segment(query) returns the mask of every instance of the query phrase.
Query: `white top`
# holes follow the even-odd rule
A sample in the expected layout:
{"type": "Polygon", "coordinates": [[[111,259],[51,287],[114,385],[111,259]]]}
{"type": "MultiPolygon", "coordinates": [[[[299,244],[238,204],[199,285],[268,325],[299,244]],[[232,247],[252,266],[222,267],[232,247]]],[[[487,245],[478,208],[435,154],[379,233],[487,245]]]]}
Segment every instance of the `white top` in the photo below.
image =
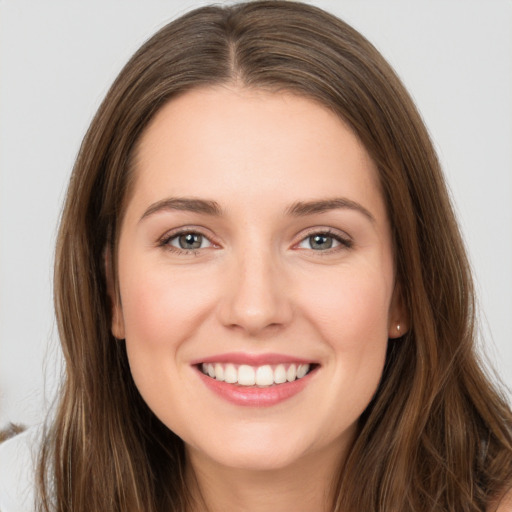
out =
{"type": "Polygon", "coordinates": [[[38,441],[40,432],[38,429],[32,428],[0,444],[0,512],[34,512],[35,508],[34,498],[35,478],[35,471],[37,456],[38,441]]]}

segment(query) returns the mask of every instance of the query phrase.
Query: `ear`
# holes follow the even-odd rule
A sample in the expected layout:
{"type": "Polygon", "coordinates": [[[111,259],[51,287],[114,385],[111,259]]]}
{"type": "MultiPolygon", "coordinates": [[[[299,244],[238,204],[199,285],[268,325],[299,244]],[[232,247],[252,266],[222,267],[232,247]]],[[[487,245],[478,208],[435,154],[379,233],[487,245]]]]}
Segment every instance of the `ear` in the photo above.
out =
{"type": "Polygon", "coordinates": [[[117,289],[114,268],[113,270],[111,250],[108,246],[104,251],[104,260],[107,292],[111,307],[111,332],[116,339],[125,339],[125,334],[124,320],[120,297],[117,289]]]}
{"type": "Polygon", "coordinates": [[[408,332],[410,324],[409,323],[409,315],[404,303],[401,287],[399,283],[395,283],[395,287],[390,306],[388,320],[388,338],[393,339],[401,338],[405,334],[408,332]]]}

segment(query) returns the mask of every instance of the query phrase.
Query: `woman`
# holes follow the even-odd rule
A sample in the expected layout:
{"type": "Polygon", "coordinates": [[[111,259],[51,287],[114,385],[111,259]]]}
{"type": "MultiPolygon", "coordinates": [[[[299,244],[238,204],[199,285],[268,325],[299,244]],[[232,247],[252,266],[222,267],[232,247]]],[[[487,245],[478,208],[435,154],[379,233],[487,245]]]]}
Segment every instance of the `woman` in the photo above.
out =
{"type": "Polygon", "coordinates": [[[512,484],[512,417],[509,408],[484,375],[475,356],[473,294],[468,264],[435,153],[419,116],[400,82],[375,49],[349,26],[318,9],[291,2],[257,2],[225,8],[209,7],[194,11],[165,27],[140,49],[117,78],[87,133],[74,169],[59,232],[55,280],[56,310],[67,370],[56,418],[45,437],[40,462],[40,510],[334,510],[339,511],[512,510],[505,494],[512,484]]]}

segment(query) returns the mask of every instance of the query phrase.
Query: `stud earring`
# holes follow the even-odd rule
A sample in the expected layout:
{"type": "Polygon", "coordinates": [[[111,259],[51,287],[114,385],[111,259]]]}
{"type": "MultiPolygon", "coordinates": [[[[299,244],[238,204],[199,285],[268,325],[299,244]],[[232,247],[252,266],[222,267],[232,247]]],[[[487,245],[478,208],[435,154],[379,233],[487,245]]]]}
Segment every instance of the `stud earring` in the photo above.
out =
{"type": "Polygon", "coordinates": [[[400,324],[397,324],[396,329],[399,334],[400,334],[401,327],[400,324]]]}

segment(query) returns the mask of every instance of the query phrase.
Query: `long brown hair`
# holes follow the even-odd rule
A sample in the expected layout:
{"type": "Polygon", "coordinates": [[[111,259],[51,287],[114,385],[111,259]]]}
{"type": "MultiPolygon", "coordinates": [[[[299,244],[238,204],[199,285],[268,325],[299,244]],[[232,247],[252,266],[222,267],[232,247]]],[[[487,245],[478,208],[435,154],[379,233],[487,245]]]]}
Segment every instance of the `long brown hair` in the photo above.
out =
{"type": "Polygon", "coordinates": [[[512,417],[509,407],[484,374],[475,349],[475,305],[470,270],[439,164],[425,127],[411,99],[389,65],[369,42],[344,22],[315,7],[288,1],[258,1],[226,7],[205,7],[192,11],[158,31],[129,61],[106,96],[85,137],[72,174],[58,237],[55,270],[55,308],[67,368],[56,416],[46,436],[39,467],[40,510],[73,511],[185,511],[189,500],[184,481],[185,454],[182,441],[159,421],[142,400],[131,377],[123,341],[115,340],[110,332],[111,310],[105,283],[105,250],[110,249],[114,266],[119,225],[130,190],[136,144],[154,114],[176,95],[200,86],[230,83],[273,91],[287,90],[316,100],[343,118],[358,136],[377,165],[393,231],[397,280],[409,315],[410,329],[399,341],[390,341],[385,369],[379,389],[360,420],[359,434],[339,475],[333,475],[334,510],[346,512],[378,511],[484,511],[490,502],[512,479],[512,417]]]}

